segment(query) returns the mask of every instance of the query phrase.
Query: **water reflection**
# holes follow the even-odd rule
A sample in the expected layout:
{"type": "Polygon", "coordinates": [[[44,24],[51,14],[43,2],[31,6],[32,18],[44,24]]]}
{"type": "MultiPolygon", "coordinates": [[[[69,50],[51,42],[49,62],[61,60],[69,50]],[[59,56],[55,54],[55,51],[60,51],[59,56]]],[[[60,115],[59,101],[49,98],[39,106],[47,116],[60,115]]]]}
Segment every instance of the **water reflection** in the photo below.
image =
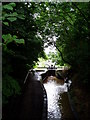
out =
{"type": "Polygon", "coordinates": [[[51,79],[46,82],[48,83],[44,83],[44,86],[46,90],[48,99],[48,120],[60,120],[61,118],[61,113],[60,110],[61,112],[61,107],[59,106],[60,102],[58,105],[58,100],[61,99],[60,94],[64,92],[67,92],[67,85],[65,82],[63,85],[52,79],[51,79]]]}

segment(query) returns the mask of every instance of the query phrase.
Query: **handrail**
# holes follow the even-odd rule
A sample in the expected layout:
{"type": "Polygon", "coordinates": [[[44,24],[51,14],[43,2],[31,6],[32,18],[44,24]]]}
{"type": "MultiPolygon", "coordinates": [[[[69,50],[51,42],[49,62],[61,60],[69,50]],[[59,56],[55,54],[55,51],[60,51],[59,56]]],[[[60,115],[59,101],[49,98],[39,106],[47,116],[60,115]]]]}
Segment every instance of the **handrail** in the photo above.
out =
{"type": "Polygon", "coordinates": [[[33,70],[68,70],[70,68],[66,66],[61,66],[59,67],[38,67],[33,70]]]}

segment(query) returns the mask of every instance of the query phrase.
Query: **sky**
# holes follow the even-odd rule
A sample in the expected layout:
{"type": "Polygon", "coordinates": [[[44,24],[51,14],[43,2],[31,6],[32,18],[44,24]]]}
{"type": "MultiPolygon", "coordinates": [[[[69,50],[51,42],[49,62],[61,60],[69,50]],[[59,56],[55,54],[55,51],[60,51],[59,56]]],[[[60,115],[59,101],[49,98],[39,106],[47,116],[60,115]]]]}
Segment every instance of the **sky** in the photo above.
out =
{"type": "Polygon", "coordinates": [[[56,48],[54,46],[53,48],[50,46],[46,48],[44,48],[45,53],[48,55],[50,51],[51,52],[56,52],[56,48]]]}
{"type": "MultiPolygon", "coordinates": [[[[48,46],[49,47],[45,47],[44,50],[47,55],[50,53],[48,52],[54,52],[55,54],[56,50],[56,47],[48,46]]],[[[57,37],[53,36],[53,41],[56,42],[56,38],[57,37]]]]}

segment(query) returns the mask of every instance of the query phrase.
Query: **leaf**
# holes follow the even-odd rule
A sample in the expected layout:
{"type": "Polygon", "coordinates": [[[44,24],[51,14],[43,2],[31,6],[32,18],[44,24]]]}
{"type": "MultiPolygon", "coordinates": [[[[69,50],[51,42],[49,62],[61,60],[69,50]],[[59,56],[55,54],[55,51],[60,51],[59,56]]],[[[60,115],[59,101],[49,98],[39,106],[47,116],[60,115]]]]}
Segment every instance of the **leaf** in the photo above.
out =
{"type": "Polygon", "coordinates": [[[17,17],[20,19],[24,20],[25,18],[25,16],[23,15],[18,15],[17,17]]]}
{"type": "Polygon", "coordinates": [[[8,4],[14,7],[17,5],[14,3],[12,3],[8,4]]]}
{"type": "Polygon", "coordinates": [[[4,43],[8,44],[9,43],[13,41],[11,34],[5,34],[7,35],[2,35],[3,40],[4,38],[4,43]]]}
{"type": "Polygon", "coordinates": [[[6,45],[6,44],[3,43],[2,45],[3,47],[3,51],[8,51],[8,49],[6,45]]]}
{"type": "Polygon", "coordinates": [[[3,22],[4,25],[9,26],[9,23],[7,22],[3,22]]]}
{"type": "Polygon", "coordinates": [[[18,16],[17,12],[12,12],[14,13],[7,15],[13,17],[15,16],[18,16]]]}
{"type": "Polygon", "coordinates": [[[18,37],[15,35],[13,35],[13,39],[16,39],[18,37]]]}
{"type": "Polygon", "coordinates": [[[5,34],[7,35],[2,35],[3,40],[4,38],[4,43],[7,44],[13,41],[14,41],[19,44],[24,44],[24,39],[17,39],[17,36],[15,35],[12,36],[11,34],[5,34]]]}
{"type": "Polygon", "coordinates": [[[20,44],[24,44],[24,39],[14,39],[15,42],[20,44]]]}
{"type": "Polygon", "coordinates": [[[9,4],[3,6],[4,9],[13,10],[13,7],[9,4]]]}
{"type": "Polygon", "coordinates": [[[15,17],[11,17],[7,18],[7,19],[12,22],[17,20],[17,18],[15,17]]]}
{"type": "Polygon", "coordinates": [[[18,16],[17,12],[12,12],[14,13],[8,13],[10,14],[4,13],[3,12],[2,19],[3,20],[7,19],[11,22],[15,21],[17,18],[16,17],[18,16]]]}

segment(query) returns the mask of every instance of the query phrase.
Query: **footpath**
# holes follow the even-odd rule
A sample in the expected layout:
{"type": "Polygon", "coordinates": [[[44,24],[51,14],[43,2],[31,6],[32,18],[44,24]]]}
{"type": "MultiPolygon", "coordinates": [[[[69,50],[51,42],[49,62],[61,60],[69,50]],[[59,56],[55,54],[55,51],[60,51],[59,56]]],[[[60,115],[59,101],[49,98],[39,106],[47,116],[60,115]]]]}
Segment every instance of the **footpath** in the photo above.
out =
{"type": "Polygon", "coordinates": [[[19,98],[18,102],[16,104],[12,110],[13,110],[12,113],[14,114],[9,115],[9,117],[4,120],[10,119],[8,120],[43,120],[41,119],[46,120],[47,118],[47,99],[46,92],[43,86],[39,80],[37,80],[37,76],[34,75],[33,72],[29,72],[29,74],[28,74],[23,87],[22,94],[19,98]]]}

